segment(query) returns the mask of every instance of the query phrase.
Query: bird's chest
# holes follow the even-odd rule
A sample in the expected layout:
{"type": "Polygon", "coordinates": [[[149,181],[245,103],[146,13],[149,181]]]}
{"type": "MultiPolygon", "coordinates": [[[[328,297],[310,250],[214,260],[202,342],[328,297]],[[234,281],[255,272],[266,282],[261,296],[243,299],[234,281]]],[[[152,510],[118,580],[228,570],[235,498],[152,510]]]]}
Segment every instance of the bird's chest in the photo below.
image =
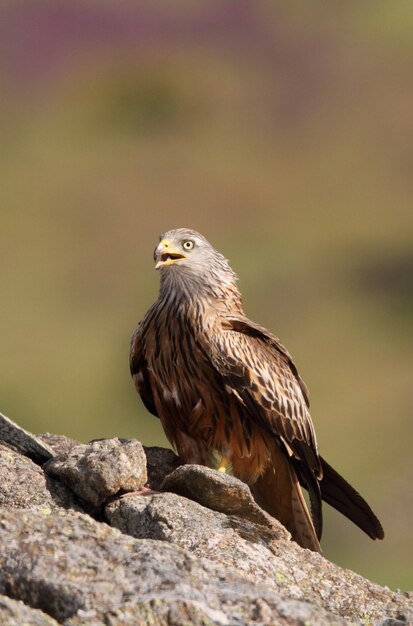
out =
{"type": "Polygon", "coordinates": [[[162,421],[172,420],[186,430],[194,426],[206,412],[216,411],[216,401],[217,393],[212,393],[213,388],[216,392],[215,374],[209,358],[202,346],[202,339],[198,330],[187,320],[177,318],[174,322],[159,328],[155,339],[148,348],[147,355],[148,366],[155,403],[162,421]]]}

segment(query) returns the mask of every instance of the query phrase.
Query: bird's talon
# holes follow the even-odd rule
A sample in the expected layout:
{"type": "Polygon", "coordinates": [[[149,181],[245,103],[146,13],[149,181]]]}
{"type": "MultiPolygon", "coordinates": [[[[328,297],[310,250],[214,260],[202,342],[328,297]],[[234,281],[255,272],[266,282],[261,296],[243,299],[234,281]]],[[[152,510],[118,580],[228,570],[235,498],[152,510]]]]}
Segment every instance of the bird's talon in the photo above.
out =
{"type": "Polygon", "coordinates": [[[127,497],[139,495],[142,496],[146,496],[153,495],[157,493],[156,491],[152,490],[149,484],[146,484],[141,487],[137,490],[127,492],[121,495],[120,498],[123,499],[127,497]]]}

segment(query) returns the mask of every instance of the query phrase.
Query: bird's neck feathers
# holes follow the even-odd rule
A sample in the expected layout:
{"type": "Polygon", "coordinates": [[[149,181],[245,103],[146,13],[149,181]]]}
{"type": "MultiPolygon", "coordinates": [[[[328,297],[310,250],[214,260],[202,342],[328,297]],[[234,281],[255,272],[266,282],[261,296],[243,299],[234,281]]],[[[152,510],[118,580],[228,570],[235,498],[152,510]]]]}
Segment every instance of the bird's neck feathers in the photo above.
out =
{"type": "Polygon", "coordinates": [[[205,309],[212,309],[218,312],[234,314],[238,315],[243,313],[242,298],[237,286],[237,275],[230,269],[224,273],[210,269],[205,276],[182,267],[169,267],[161,272],[159,301],[164,306],[182,306],[183,308],[196,306],[202,304],[205,309]]]}

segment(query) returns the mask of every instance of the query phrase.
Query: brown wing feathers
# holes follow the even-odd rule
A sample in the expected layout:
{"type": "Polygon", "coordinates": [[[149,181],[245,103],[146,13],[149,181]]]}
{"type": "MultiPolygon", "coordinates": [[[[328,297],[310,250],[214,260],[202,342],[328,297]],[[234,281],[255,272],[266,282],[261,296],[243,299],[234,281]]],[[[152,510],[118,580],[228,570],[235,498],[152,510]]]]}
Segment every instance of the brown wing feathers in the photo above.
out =
{"type": "Polygon", "coordinates": [[[301,535],[306,525],[307,533],[306,546],[316,550],[322,529],[321,497],[318,479],[322,473],[313,426],[308,411],[308,398],[307,391],[288,353],[276,338],[245,318],[228,317],[223,320],[224,333],[214,335],[219,343],[215,350],[213,360],[227,384],[235,389],[248,414],[246,419],[252,419],[272,437],[276,445],[272,453],[274,467],[281,471],[280,458],[284,458],[289,470],[282,483],[278,474],[274,476],[270,469],[254,484],[254,493],[259,497],[264,508],[283,521],[293,534],[298,532],[295,526],[301,518],[301,535]],[[309,491],[314,525],[312,524],[296,476],[309,491]],[[290,493],[284,498],[289,502],[274,504],[281,486],[290,493]],[[292,522],[291,512],[287,516],[288,508],[295,501],[295,518],[292,522]]]}
{"type": "Polygon", "coordinates": [[[136,389],[140,395],[145,406],[148,411],[157,417],[158,416],[147,370],[147,364],[142,344],[141,331],[142,323],[140,323],[133,334],[131,339],[129,364],[131,373],[136,389]]]}
{"type": "MultiPolygon", "coordinates": [[[[245,318],[235,317],[227,317],[222,323],[227,332],[233,330],[242,344],[239,359],[235,358],[237,342],[232,337],[231,348],[232,359],[225,361],[225,366],[221,372],[227,381],[236,388],[250,415],[274,437],[278,444],[288,454],[301,484],[309,492],[313,521],[317,537],[321,538],[322,528],[321,502],[322,499],[345,515],[372,538],[382,538],[384,534],[380,523],[367,503],[326,461],[319,456],[313,425],[307,410],[309,405],[307,388],[301,379],[289,354],[276,337],[264,329],[245,318]],[[258,379],[255,373],[262,371],[262,362],[270,360],[269,367],[276,382],[277,395],[268,390],[271,382],[258,379]],[[250,362],[245,365],[245,337],[249,337],[254,347],[248,351],[250,362]],[[300,392],[292,385],[292,378],[297,382],[300,392]],[[284,393],[288,394],[287,399],[282,400],[284,393]]],[[[220,348],[221,359],[226,350],[222,344],[220,348]]]]}

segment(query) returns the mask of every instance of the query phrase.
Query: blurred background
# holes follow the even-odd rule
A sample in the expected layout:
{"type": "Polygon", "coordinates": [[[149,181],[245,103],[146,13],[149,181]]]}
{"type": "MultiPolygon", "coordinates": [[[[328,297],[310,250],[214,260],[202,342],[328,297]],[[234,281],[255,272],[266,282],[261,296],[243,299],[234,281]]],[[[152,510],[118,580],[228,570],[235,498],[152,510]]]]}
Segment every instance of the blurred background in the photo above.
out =
{"type": "Polygon", "coordinates": [[[159,277],[153,268],[152,252],[162,231],[183,226],[198,229],[229,258],[239,277],[247,315],[276,333],[290,350],[311,393],[312,412],[322,453],[368,500],[384,524],[386,541],[372,542],[344,518],[327,507],[323,546],[326,557],[392,588],[413,589],[412,333],[413,217],[413,10],[410,0],[357,2],[275,2],[251,0],[178,0],[145,2],[92,0],[3,0],[0,6],[0,410],[36,433],[52,431],[84,441],[99,437],[134,437],[146,444],[168,445],[157,420],[146,412],[134,390],[128,368],[129,338],[134,328],[156,297],[159,277]]]}

